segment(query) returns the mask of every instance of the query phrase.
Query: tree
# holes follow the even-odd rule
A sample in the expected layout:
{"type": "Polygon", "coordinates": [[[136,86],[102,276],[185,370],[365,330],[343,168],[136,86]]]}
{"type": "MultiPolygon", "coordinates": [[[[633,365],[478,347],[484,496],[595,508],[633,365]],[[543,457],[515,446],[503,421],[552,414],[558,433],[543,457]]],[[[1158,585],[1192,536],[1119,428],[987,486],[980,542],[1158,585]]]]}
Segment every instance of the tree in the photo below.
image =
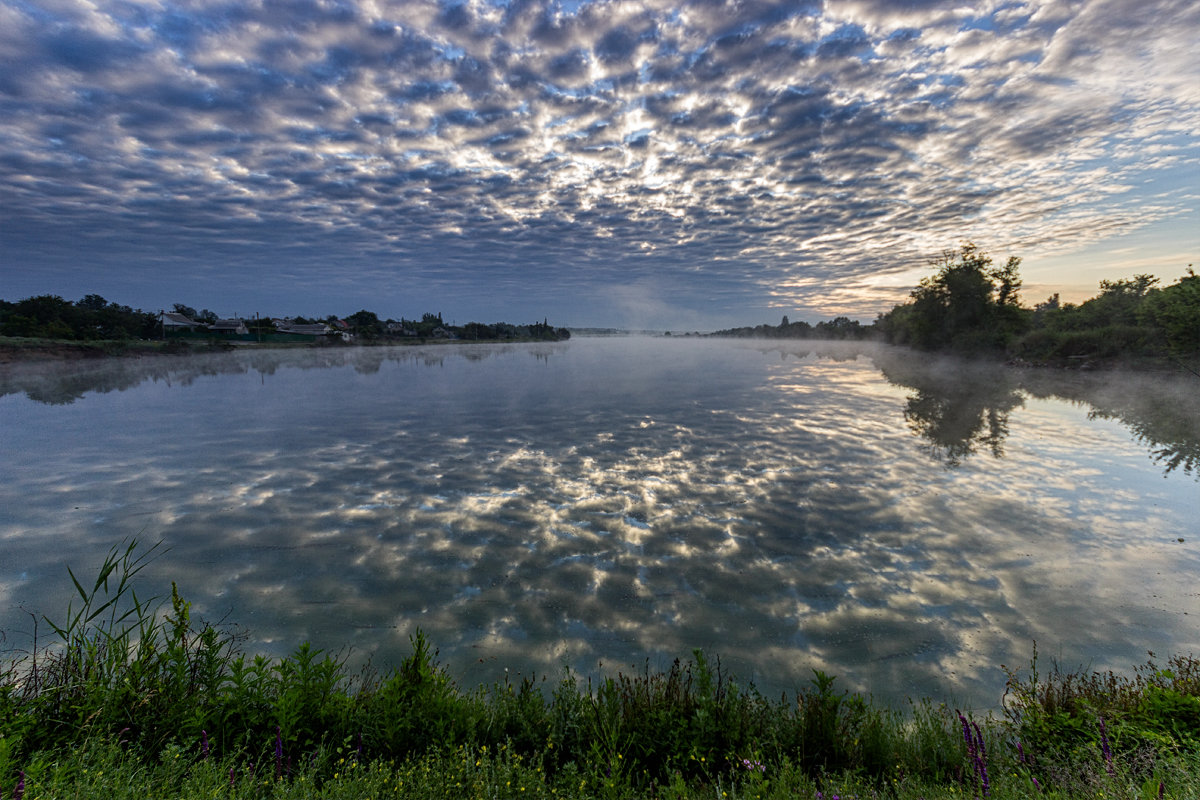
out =
{"type": "Polygon", "coordinates": [[[1139,317],[1161,329],[1169,354],[1176,357],[1189,356],[1200,356],[1200,278],[1189,266],[1188,274],[1174,284],[1147,294],[1138,312],[1139,317]]]}
{"type": "Polygon", "coordinates": [[[895,308],[878,321],[888,340],[927,349],[951,349],[970,351],[1002,349],[1028,326],[1028,314],[1019,304],[1019,258],[1010,257],[1003,267],[994,267],[991,257],[975,244],[967,241],[956,251],[947,251],[929,263],[937,268],[936,274],[923,279],[911,294],[912,302],[895,308]]]}
{"type": "Polygon", "coordinates": [[[384,327],[382,323],[374,312],[361,310],[345,318],[346,323],[350,326],[354,333],[366,339],[375,339],[382,335],[384,327]]]}

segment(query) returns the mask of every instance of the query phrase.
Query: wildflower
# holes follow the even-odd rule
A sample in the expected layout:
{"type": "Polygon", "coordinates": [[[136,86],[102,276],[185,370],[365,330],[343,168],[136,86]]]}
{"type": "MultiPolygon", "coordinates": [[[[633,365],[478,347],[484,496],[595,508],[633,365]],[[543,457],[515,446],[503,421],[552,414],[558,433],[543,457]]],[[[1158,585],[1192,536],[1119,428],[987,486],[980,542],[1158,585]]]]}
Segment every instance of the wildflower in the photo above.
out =
{"type": "Polygon", "coordinates": [[[1113,775],[1115,771],[1114,769],[1111,749],[1109,743],[1106,726],[1104,719],[1100,717],[1099,725],[1101,740],[1101,750],[1106,764],[1106,768],[1109,774],[1113,775]]]}
{"type": "Polygon", "coordinates": [[[13,800],[22,800],[25,789],[25,773],[22,771],[18,771],[18,781],[13,792],[13,800]]]}
{"type": "Polygon", "coordinates": [[[209,742],[207,733],[205,729],[201,729],[201,747],[202,759],[207,759],[209,752],[209,742]]]}
{"type": "Polygon", "coordinates": [[[964,741],[967,746],[968,758],[974,769],[976,782],[979,787],[983,797],[987,797],[990,791],[986,760],[986,748],[980,727],[977,723],[968,722],[967,718],[960,712],[956,712],[961,723],[964,741]]]}

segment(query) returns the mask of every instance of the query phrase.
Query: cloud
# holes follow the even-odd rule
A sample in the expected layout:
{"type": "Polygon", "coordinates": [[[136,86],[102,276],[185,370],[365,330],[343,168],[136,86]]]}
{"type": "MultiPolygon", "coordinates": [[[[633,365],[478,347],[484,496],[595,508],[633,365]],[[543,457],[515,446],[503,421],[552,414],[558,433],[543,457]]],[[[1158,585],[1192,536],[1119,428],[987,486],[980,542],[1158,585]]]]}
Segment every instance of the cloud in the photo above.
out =
{"type": "MultiPolygon", "coordinates": [[[[613,266],[652,250],[662,286],[730,278],[730,264],[743,264],[738,303],[754,302],[799,276],[818,278],[825,290],[891,270],[904,270],[966,235],[999,247],[1073,248],[1182,213],[1190,201],[1176,191],[1142,205],[1136,189],[1167,169],[1196,168],[1197,70],[1188,45],[1200,22],[1189,4],[1113,2],[1075,8],[1049,3],[1005,3],[969,11],[944,3],[828,3],[823,7],[749,3],[584,3],[575,11],[544,3],[228,4],[4,6],[0,49],[9,67],[0,83],[0,197],[14,213],[1,237],[14,267],[31,271],[73,260],[63,232],[107,269],[139,269],[142,248],[171,256],[180,269],[193,269],[204,249],[227,250],[222,231],[259,243],[238,255],[239,270],[270,271],[276,249],[297,243],[362,274],[419,276],[426,255],[491,274],[549,262],[592,273],[599,288],[621,275],[613,266]]],[[[817,295],[799,292],[790,299],[801,306],[817,295]]],[[[320,273],[306,269],[301,284],[313,285],[320,273]]]]}

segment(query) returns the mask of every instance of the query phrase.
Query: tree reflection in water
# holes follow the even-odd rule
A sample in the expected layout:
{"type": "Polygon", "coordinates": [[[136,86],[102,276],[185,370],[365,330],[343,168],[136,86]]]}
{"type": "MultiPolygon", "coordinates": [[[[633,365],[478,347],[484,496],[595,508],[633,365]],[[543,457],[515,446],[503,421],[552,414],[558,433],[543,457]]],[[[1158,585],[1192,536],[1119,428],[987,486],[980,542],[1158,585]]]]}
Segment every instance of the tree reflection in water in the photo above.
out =
{"type": "Polygon", "coordinates": [[[964,459],[976,453],[981,446],[998,458],[1004,455],[1003,444],[1009,433],[1008,420],[1009,412],[1023,405],[1023,399],[1018,392],[992,393],[979,393],[966,386],[967,391],[952,391],[944,394],[936,389],[924,388],[909,396],[904,413],[905,420],[911,430],[928,441],[930,451],[951,467],[960,465],[964,459]]]}
{"type": "Polygon", "coordinates": [[[1004,456],[1004,443],[1009,434],[1009,414],[1024,405],[1024,396],[1013,376],[1002,367],[969,362],[916,360],[901,353],[890,352],[876,359],[876,365],[891,383],[916,390],[909,395],[903,412],[904,420],[911,431],[924,439],[931,455],[949,467],[958,467],[967,458],[983,450],[998,458],[1004,456]]]}
{"type": "Polygon", "coordinates": [[[1092,374],[1010,368],[1002,365],[944,359],[929,360],[905,351],[882,351],[874,363],[891,383],[915,390],[908,397],[903,414],[910,431],[924,439],[931,455],[953,468],[982,450],[1003,458],[1011,412],[1024,406],[1026,397],[1066,400],[1089,408],[1089,419],[1112,420],[1126,427],[1166,475],[1178,469],[1200,479],[1200,391],[1184,377],[1114,373],[1092,374]]]}

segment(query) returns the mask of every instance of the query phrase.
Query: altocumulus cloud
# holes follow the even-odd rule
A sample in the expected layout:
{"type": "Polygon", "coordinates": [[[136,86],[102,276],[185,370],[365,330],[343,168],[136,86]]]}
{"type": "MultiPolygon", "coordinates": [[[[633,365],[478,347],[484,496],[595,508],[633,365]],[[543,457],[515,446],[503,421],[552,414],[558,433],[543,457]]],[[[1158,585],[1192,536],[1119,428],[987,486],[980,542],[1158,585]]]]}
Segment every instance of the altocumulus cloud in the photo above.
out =
{"type": "Polygon", "coordinates": [[[649,308],[668,325],[753,321],[768,308],[871,316],[899,298],[926,257],[968,236],[1004,252],[1062,253],[1194,212],[1198,149],[1200,71],[1191,46],[1200,30],[1200,9],[1190,2],[995,2],[972,5],[931,2],[466,2],[99,2],[5,0],[0,7],[0,259],[10,295],[107,291],[118,301],[158,306],[186,292],[198,303],[256,305],[277,312],[374,310],[399,315],[414,298],[439,299],[477,317],[553,313],[574,324],[640,323],[635,310],[649,308]]]}

